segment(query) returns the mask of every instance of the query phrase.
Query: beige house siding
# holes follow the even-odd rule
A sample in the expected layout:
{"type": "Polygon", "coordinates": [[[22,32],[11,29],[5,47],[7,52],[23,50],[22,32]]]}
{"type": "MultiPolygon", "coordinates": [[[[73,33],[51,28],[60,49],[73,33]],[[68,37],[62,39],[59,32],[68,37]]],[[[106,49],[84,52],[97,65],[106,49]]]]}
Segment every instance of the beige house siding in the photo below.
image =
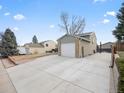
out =
{"type": "Polygon", "coordinates": [[[90,44],[92,50],[90,51],[93,53],[97,51],[97,39],[95,33],[93,33],[90,38],[91,40],[91,44],[90,42],[91,46],[90,44]]]}
{"type": "Polygon", "coordinates": [[[84,41],[81,41],[80,39],[79,44],[79,48],[80,52],[79,50],[79,56],[80,58],[86,56],[90,54],[89,45],[89,43],[84,41]],[[83,46],[83,50],[82,52],[82,48],[83,46]]]}
{"type": "Polygon", "coordinates": [[[70,43],[75,43],[75,57],[78,58],[84,57],[95,53],[93,52],[96,52],[96,49],[97,45],[95,33],[92,33],[89,37],[88,35],[89,40],[88,38],[89,41],[86,41],[80,38],[77,38],[72,36],[68,36],[66,35],[62,37],[59,39],[58,40],[58,55],[61,56],[61,44],[70,43]]]}
{"type": "MultiPolygon", "coordinates": [[[[84,41],[80,41],[81,45],[80,47],[84,46],[84,56],[87,56],[95,53],[93,52],[96,52],[97,44],[97,40],[95,34],[96,33],[92,33],[92,34],[89,39],[90,41],[90,43],[84,41]]],[[[80,56],[82,56],[81,53],[80,56]]],[[[81,48],[79,49],[81,50],[81,48]]],[[[82,51],[80,51],[80,52],[81,52],[82,51]]]]}
{"type": "Polygon", "coordinates": [[[76,39],[75,37],[75,49],[76,53],[75,51],[75,57],[78,58],[79,58],[79,39],[76,39]]]}
{"type": "Polygon", "coordinates": [[[47,41],[43,43],[45,51],[51,51],[51,50],[56,48],[56,43],[54,41],[50,40],[47,41]],[[48,45],[48,46],[47,47],[47,45],[48,45]]]}
{"type": "Polygon", "coordinates": [[[45,52],[44,48],[36,47],[30,47],[29,50],[31,54],[45,54],[45,52]]]}

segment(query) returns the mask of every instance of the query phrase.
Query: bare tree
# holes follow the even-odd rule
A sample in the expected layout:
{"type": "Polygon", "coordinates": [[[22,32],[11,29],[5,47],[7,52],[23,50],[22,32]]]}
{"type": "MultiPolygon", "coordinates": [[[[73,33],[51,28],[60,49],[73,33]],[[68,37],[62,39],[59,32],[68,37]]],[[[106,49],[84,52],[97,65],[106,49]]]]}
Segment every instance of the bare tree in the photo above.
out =
{"type": "Polygon", "coordinates": [[[61,19],[62,24],[60,25],[59,25],[61,29],[65,31],[67,35],[68,34],[73,35],[79,34],[82,34],[85,26],[85,19],[80,16],[72,16],[72,18],[69,22],[69,17],[67,13],[62,13],[60,17],[61,19]],[[70,21],[71,21],[71,22],[70,23],[70,21]]]}

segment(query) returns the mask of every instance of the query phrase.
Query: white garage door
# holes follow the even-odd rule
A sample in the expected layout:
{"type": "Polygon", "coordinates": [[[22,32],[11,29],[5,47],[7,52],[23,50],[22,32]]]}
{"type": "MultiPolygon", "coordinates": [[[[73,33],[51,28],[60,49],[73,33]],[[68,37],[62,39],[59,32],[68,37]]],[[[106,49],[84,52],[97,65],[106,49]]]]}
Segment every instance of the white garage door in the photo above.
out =
{"type": "Polygon", "coordinates": [[[62,44],[61,47],[61,55],[64,56],[71,57],[75,57],[75,43],[68,43],[66,44],[62,44]]]}

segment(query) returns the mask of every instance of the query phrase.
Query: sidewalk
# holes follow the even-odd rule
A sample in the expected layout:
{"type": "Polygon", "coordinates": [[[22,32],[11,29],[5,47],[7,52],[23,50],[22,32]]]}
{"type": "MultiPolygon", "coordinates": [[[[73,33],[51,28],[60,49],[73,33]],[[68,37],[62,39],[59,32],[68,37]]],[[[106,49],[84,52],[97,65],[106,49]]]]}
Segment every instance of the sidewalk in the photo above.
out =
{"type": "Polygon", "coordinates": [[[0,59],[0,93],[16,93],[16,91],[11,82],[9,78],[8,74],[5,69],[0,59]]]}

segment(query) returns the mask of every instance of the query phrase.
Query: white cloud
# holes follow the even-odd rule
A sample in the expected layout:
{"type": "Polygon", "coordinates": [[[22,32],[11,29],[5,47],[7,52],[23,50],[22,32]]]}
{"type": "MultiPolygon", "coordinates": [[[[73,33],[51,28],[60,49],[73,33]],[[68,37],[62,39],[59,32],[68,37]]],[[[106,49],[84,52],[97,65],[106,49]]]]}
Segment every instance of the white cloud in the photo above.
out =
{"type": "Polygon", "coordinates": [[[18,14],[14,16],[14,19],[18,21],[20,21],[26,18],[25,17],[23,14],[18,14]]]}
{"type": "Polygon", "coordinates": [[[48,27],[52,28],[55,28],[55,25],[51,25],[48,27]]]}
{"type": "Polygon", "coordinates": [[[116,12],[114,11],[108,11],[107,10],[106,15],[112,16],[116,16],[116,12]]]}
{"type": "Polygon", "coordinates": [[[110,20],[109,19],[105,19],[101,22],[104,24],[106,24],[110,22],[110,20]]]}
{"type": "Polygon", "coordinates": [[[18,27],[14,27],[13,30],[14,31],[18,31],[20,29],[18,27]]]}
{"type": "Polygon", "coordinates": [[[2,5],[0,5],[0,11],[2,9],[2,5]]]}
{"type": "Polygon", "coordinates": [[[104,14],[104,18],[105,17],[108,15],[104,14]]]}
{"type": "Polygon", "coordinates": [[[3,14],[6,16],[9,16],[10,14],[11,13],[7,12],[3,14]]]}
{"type": "Polygon", "coordinates": [[[107,0],[94,0],[95,4],[97,2],[105,2],[107,0]]]}
{"type": "Polygon", "coordinates": [[[104,15],[104,17],[110,16],[114,16],[115,17],[116,16],[116,12],[114,11],[107,11],[104,15]]]}

